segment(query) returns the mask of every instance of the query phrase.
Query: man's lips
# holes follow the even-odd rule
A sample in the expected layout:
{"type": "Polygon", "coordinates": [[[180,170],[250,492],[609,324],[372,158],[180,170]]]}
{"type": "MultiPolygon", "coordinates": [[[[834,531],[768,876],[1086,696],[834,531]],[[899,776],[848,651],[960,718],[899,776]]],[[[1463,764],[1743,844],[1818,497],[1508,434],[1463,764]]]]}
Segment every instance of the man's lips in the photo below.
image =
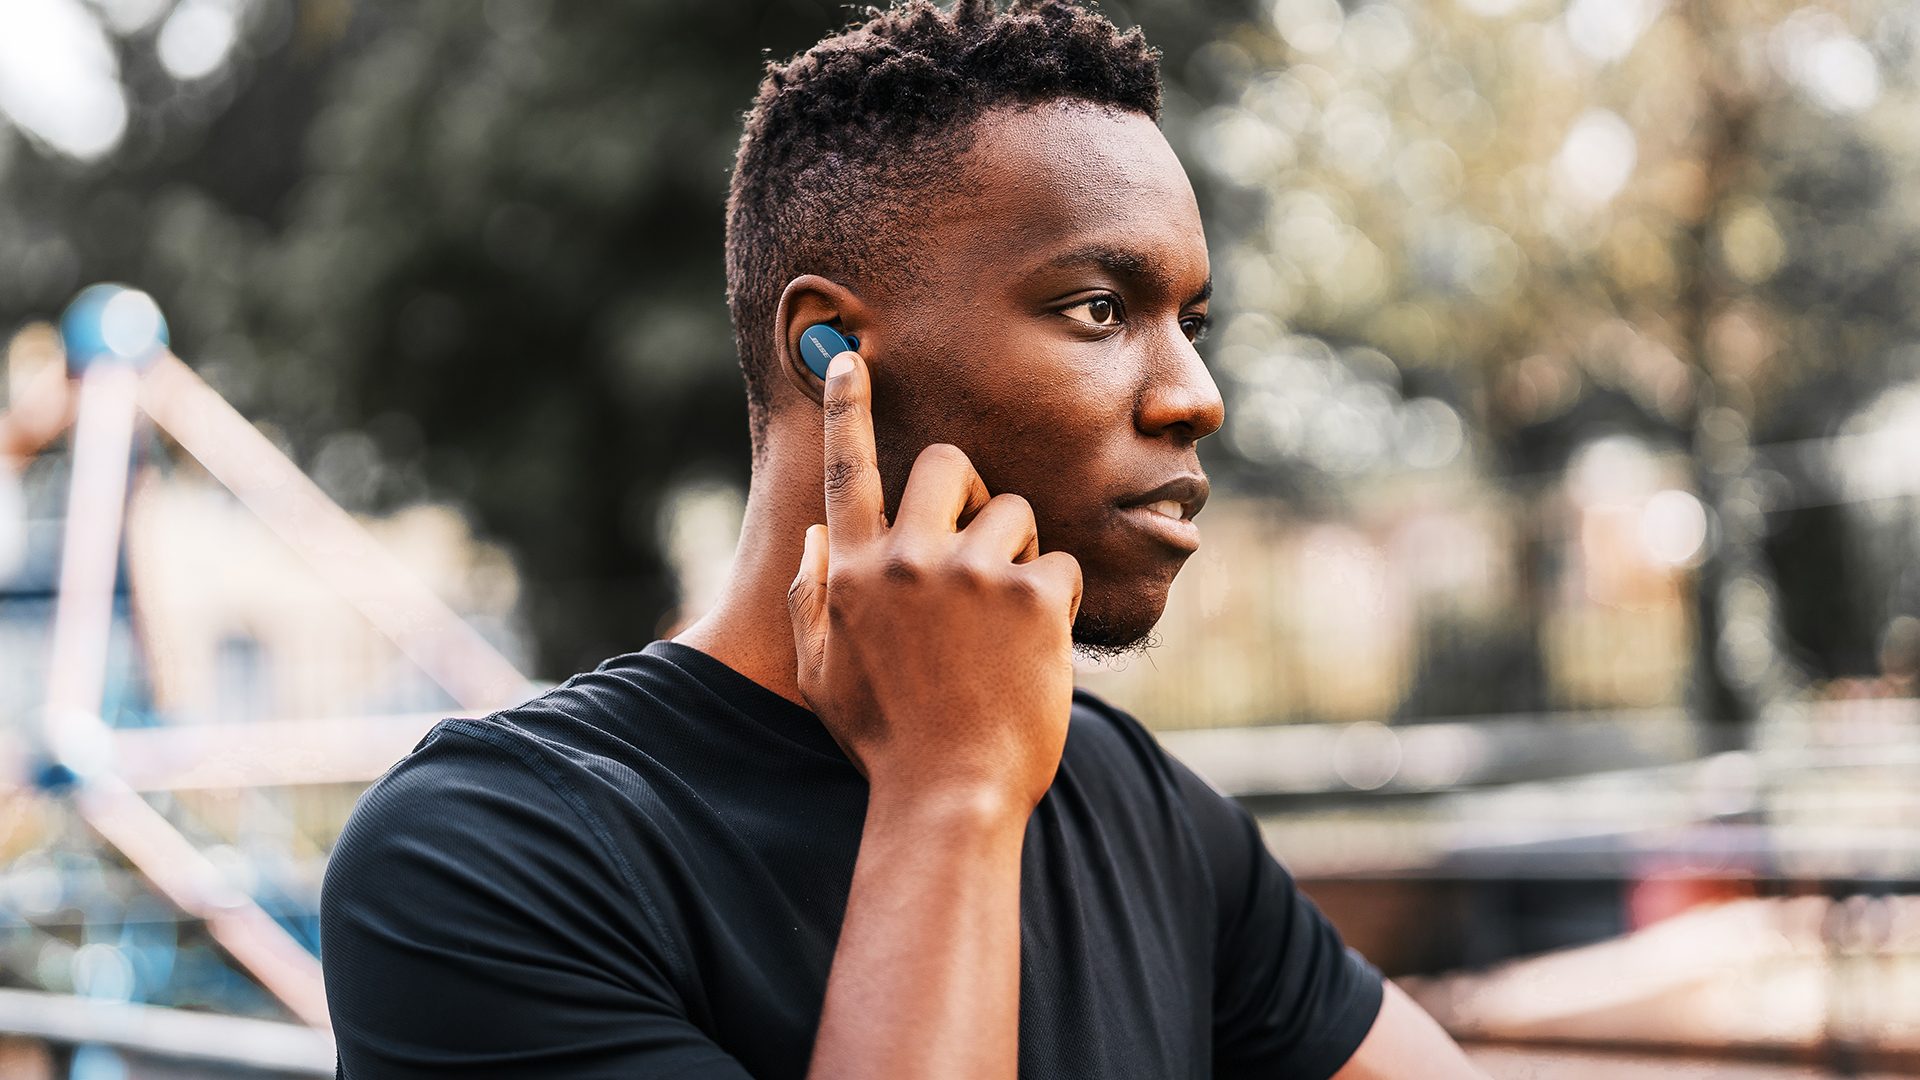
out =
{"type": "Polygon", "coordinates": [[[1152,489],[1121,501],[1121,508],[1144,508],[1160,516],[1175,520],[1187,520],[1195,517],[1207,500],[1211,486],[1203,474],[1187,474],[1169,480],[1152,489]]]}
{"type": "Polygon", "coordinates": [[[1199,528],[1190,520],[1205,505],[1209,492],[1209,483],[1203,475],[1189,474],[1175,478],[1120,503],[1123,516],[1168,546],[1189,554],[1199,548],[1199,528]]]}

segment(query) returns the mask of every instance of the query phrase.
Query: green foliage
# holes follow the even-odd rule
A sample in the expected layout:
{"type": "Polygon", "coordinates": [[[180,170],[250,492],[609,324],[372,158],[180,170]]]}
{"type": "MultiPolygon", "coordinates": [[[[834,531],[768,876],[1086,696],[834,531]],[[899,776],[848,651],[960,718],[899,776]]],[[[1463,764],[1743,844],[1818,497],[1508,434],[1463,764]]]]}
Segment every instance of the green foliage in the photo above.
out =
{"type": "MultiPolygon", "coordinates": [[[[853,16],[852,8],[819,0],[690,4],[661,0],[568,4],[523,0],[349,6],[336,0],[259,3],[226,70],[187,84],[155,70],[153,29],[115,39],[135,110],[121,150],[91,166],[15,145],[0,179],[0,262],[19,284],[0,290],[0,324],[54,312],[81,282],[114,277],[142,284],[169,310],[179,349],[249,415],[271,424],[338,499],[367,510],[428,496],[458,502],[518,557],[542,675],[560,676],[649,641],[675,603],[657,537],[658,504],[677,478],[719,477],[744,486],[748,462],[745,409],[724,301],[723,204],[740,122],[766,59],[794,53],[853,16]]],[[[1140,18],[1177,60],[1243,6],[1152,2],[1111,9],[1118,19],[1140,18]]]]}

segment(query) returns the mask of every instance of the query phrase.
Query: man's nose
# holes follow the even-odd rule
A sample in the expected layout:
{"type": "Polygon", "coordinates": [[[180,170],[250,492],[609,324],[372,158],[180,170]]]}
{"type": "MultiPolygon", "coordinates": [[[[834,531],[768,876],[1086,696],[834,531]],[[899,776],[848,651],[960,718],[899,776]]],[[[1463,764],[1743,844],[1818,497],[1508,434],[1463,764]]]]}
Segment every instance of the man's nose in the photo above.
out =
{"type": "Polygon", "coordinates": [[[1217,431],[1224,421],[1224,405],[1216,384],[1197,351],[1183,336],[1177,348],[1171,350],[1154,366],[1137,410],[1137,426],[1142,433],[1154,437],[1171,434],[1188,445],[1217,431]]]}

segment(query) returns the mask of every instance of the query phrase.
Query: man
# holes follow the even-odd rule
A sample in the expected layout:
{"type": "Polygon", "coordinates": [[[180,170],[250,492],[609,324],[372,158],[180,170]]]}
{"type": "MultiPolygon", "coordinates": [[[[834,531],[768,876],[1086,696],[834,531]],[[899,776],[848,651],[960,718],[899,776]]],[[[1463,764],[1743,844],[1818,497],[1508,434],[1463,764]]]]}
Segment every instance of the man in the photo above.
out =
{"type": "Polygon", "coordinates": [[[998,10],[987,0],[943,11],[913,0],[769,69],[748,119],[728,200],[728,290],[749,398],[755,458],[748,510],[732,578],[716,608],[675,638],[611,660],[529,703],[480,720],[445,720],[363,797],[336,850],[323,890],[323,952],[344,1077],[922,1078],[1471,1077],[1452,1041],[1343,943],[1265,848],[1252,818],[1164,754],[1137,721],[1072,686],[1072,649],[1105,655],[1137,648],[1161,614],[1172,578],[1199,542],[1192,518],[1208,496],[1194,444],[1222,424],[1222,402],[1196,351],[1212,282],[1189,181],[1158,129],[1158,67],[1144,40],[1062,0],[998,10]],[[825,322],[860,340],[820,380],[798,352],[801,333],[825,322]]]}

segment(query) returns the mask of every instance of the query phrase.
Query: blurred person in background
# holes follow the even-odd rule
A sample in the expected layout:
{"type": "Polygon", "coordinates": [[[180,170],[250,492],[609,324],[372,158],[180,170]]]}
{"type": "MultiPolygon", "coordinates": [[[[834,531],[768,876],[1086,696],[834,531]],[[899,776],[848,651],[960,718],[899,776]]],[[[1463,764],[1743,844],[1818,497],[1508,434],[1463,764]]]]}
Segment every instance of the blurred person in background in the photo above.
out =
{"type": "Polygon", "coordinates": [[[1072,685],[1072,654],[1115,655],[1141,648],[1199,535],[1191,520],[1208,495],[1194,445],[1222,424],[1222,401],[1196,350],[1212,285],[1199,214],[1188,179],[1160,131],[1158,58],[1139,35],[1065,0],[1015,5],[966,0],[947,12],[920,1],[888,8],[769,69],[746,121],[727,208],[728,292],[752,420],[753,477],[738,557],[718,605],[676,637],[615,658],[526,704],[478,720],[446,719],[365,794],[330,861],[322,901],[323,957],[343,1076],[703,1077],[1440,1077],[1476,1075],[1446,1034],[1343,941],[1267,850],[1253,818],[1162,751],[1137,720],[1072,685]],[[802,333],[824,322],[859,340],[820,380],[799,354],[802,333]]]}

